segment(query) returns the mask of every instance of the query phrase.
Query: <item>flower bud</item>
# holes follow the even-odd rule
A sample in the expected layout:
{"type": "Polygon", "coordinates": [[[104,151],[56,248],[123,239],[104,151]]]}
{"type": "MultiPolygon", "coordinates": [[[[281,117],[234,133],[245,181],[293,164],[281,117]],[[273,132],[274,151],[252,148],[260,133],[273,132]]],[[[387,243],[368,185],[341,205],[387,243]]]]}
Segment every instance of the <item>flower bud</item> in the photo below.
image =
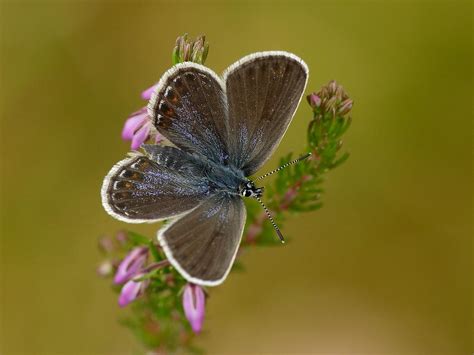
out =
{"type": "Polygon", "coordinates": [[[330,95],[334,95],[336,92],[338,86],[336,81],[335,80],[331,80],[328,84],[328,90],[330,95]]]}
{"type": "Polygon", "coordinates": [[[312,108],[316,116],[323,116],[330,113],[330,117],[337,115],[343,116],[349,113],[352,108],[353,102],[346,93],[342,87],[333,80],[321,88],[319,92],[313,93],[307,96],[308,102],[312,108]]]}
{"type": "MultiPolygon", "coordinates": [[[[124,307],[133,301],[141,295],[146,289],[148,287],[149,281],[148,279],[144,280],[137,280],[131,279],[122,287],[118,302],[120,307],[124,307]]],[[[136,279],[145,276],[142,274],[136,275],[136,279]]]]}
{"type": "Polygon", "coordinates": [[[325,103],[325,107],[327,111],[333,111],[337,102],[337,97],[335,96],[331,96],[325,103]]]}
{"type": "Polygon", "coordinates": [[[316,94],[314,93],[307,96],[307,98],[308,102],[312,108],[316,108],[320,106],[322,101],[321,102],[321,98],[316,94]]]}
{"type": "Polygon", "coordinates": [[[194,40],[188,39],[187,33],[177,38],[175,47],[172,54],[173,60],[173,64],[189,61],[196,62],[194,63],[204,64],[209,50],[209,46],[205,40],[205,36],[199,36],[194,40]]]}
{"type": "Polygon", "coordinates": [[[148,255],[148,247],[137,247],[130,252],[122,261],[119,265],[117,271],[115,275],[114,281],[116,284],[120,284],[126,282],[138,274],[146,263],[148,255]]]}
{"type": "Polygon", "coordinates": [[[150,100],[152,95],[155,90],[157,86],[157,84],[155,84],[144,90],[141,94],[141,98],[144,100],[150,100]]]}
{"type": "Polygon", "coordinates": [[[122,139],[131,141],[131,150],[138,150],[144,142],[152,138],[154,139],[155,143],[160,142],[163,138],[159,132],[154,128],[152,121],[148,115],[146,106],[129,116],[124,125],[122,132],[122,139]]]}
{"type": "Polygon", "coordinates": [[[199,333],[201,331],[204,319],[205,311],[205,295],[203,290],[200,286],[188,283],[185,287],[183,295],[183,306],[186,318],[187,318],[192,328],[195,333],[199,333]]]}
{"type": "Polygon", "coordinates": [[[350,112],[351,108],[352,108],[353,102],[352,100],[348,98],[342,102],[338,110],[338,114],[342,115],[342,116],[350,112]]]}

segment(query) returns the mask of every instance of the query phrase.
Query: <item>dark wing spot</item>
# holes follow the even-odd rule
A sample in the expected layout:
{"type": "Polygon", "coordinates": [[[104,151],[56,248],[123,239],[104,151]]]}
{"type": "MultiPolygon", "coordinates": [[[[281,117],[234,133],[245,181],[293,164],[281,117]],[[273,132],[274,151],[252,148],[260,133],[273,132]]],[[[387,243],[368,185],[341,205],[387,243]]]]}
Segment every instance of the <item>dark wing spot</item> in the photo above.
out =
{"type": "Polygon", "coordinates": [[[177,93],[172,87],[173,86],[168,86],[165,91],[164,96],[171,104],[175,105],[178,103],[179,99],[179,97],[177,93]]]}
{"type": "Polygon", "coordinates": [[[158,107],[159,111],[164,115],[171,118],[174,118],[175,114],[175,111],[163,100],[161,100],[158,107]]]}

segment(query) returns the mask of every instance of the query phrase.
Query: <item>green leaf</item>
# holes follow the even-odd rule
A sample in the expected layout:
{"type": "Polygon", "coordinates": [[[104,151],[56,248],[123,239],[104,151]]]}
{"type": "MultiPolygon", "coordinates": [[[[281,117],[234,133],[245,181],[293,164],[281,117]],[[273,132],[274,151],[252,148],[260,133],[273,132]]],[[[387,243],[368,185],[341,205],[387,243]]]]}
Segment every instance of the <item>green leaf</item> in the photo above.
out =
{"type": "Polygon", "coordinates": [[[341,156],[341,157],[331,164],[331,169],[333,169],[345,162],[349,157],[350,154],[347,152],[341,156]]]}
{"type": "Polygon", "coordinates": [[[345,123],[341,129],[339,133],[339,135],[338,137],[342,136],[348,129],[350,126],[352,122],[352,119],[353,118],[349,117],[345,120],[345,123]]]}
{"type": "Polygon", "coordinates": [[[148,243],[150,252],[154,260],[158,262],[159,261],[164,260],[165,256],[160,253],[158,248],[151,239],[148,243]]]}
{"type": "Polygon", "coordinates": [[[174,65],[180,63],[180,58],[178,53],[178,49],[179,48],[175,47],[172,53],[172,65],[174,65]]]}
{"type": "Polygon", "coordinates": [[[316,210],[322,207],[322,202],[316,202],[318,203],[308,204],[293,204],[290,206],[290,210],[292,211],[299,212],[307,212],[316,210]]]}

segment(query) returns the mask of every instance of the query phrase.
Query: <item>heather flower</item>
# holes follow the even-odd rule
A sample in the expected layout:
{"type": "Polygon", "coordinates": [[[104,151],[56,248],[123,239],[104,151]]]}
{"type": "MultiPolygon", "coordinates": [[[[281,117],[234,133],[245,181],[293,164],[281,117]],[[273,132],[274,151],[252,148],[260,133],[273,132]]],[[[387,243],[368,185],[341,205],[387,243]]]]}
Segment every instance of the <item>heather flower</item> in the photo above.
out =
{"type": "Polygon", "coordinates": [[[142,92],[141,94],[141,98],[144,100],[150,100],[152,95],[156,88],[157,84],[155,84],[150,87],[142,92]]]}
{"type": "Polygon", "coordinates": [[[114,280],[115,284],[120,284],[128,281],[135,276],[141,271],[147,260],[148,254],[148,247],[137,247],[130,252],[122,261],[118,267],[114,280]]]}
{"type": "Polygon", "coordinates": [[[208,55],[209,47],[205,40],[205,36],[199,36],[194,40],[188,39],[187,33],[177,38],[175,47],[172,54],[172,58],[173,64],[189,61],[195,62],[203,65],[208,55]]]}
{"type": "MultiPolygon", "coordinates": [[[[126,121],[122,131],[122,139],[131,141],[131,149],[138,150],[143,143],[148,140],[153,138],[156,144],[160,142],[164,139],[155,128],[151,119],[148,115],[146,106],[141,108],[141,109],[131,114],[126,121]]],[[[149,101],[153,93],[156,88],[156,84],[141,92],[142,99],[149,101]]]]}
{"type": "Polygon", "coordinates": [[[187,318],[192,328],[195,333],[199,333],[201,331],[204,319],[205,311],[205,295],[203,290],[200,286],[188,283],[185,287],[183,295],[183,306],[186,318],[187,318]]]}
{"type": "Polygon", "coordinates": [[[143,107],[138,111],[132,114],[126,121],[122,131],[122,139],[131,141],[131,149],[135,150],[139,149],[142,144],[149,139],[154,138],[155,143],[161,142],[163,138],[157,131],[154,126],[149,116],[148,116],[146,107],[143,107]]]}
{"type": "Polygon", "coordinates": [[[353,103],[352,99],[348,98],[346,100],[342,101],[338,109],[338,114],[343,115],[349,113],[352,108],[353,103]]]}
{"type": "Polygon", "coordinates": [[[322,101],[320,97],[315,93],[314,93],[307,96],[307,99],[311,107],[316,108],[320,107],[322,101]]]}
{"type": "Polygon", "coordinates": [[[138,280],[139,278],[144,276],[144,274],[137,274],[135,278],[128,281],[124,285],[121,290],[118,302],[121,307],[123,307],[127,305],[133,301],[141,295],[145,290],[148,286],[149,282],[149,279],[142,280],[138,280]]]}
{"type": "Polygon", "coordinates": [[[331,113],[333,116],[338,115],[343,116],[349,113],[352,108],[353,102],[346,93],[342,87],[333,80],[328,83],[327,85],[322,87],[320,91],[311,94],[307,96],[307,100],[315,113],[324,115],[326,113],[331,113]]]}

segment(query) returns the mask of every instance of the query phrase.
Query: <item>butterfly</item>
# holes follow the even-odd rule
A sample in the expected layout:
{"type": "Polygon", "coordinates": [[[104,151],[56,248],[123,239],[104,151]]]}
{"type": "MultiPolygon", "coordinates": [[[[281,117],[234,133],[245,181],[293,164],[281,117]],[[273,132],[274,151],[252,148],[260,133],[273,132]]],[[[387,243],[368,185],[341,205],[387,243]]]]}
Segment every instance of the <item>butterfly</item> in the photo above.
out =
{"type": "MultiPolygon", "coordinates": [[[[242,236],[246,219],[246,211],[243,198],[257,198],[261,203],[263,188],[258,188],[249,177],[256,173],[270,157],[283,137],[301,100],[308,78],[308,68],[302,59],[291,53],[280,51],[269,51],[249,54],[228,67],[221,76],[203,65],[187,62],[176,64],[161,77],[147,107],[148,114],[157,130],[171,142],[174,146],[142,145],[144,153],[136,153],[117,163],[105,177],[101,191],[103,207],[111,216],[129,223],[155,222],[169,220],[158,232],[158,240],[171,264],[190,282],[205,286],[217,286],[225,280],[234,262],[242,236]]],[[[280,236],[280,230],[274,225],[280,236]]]]}

